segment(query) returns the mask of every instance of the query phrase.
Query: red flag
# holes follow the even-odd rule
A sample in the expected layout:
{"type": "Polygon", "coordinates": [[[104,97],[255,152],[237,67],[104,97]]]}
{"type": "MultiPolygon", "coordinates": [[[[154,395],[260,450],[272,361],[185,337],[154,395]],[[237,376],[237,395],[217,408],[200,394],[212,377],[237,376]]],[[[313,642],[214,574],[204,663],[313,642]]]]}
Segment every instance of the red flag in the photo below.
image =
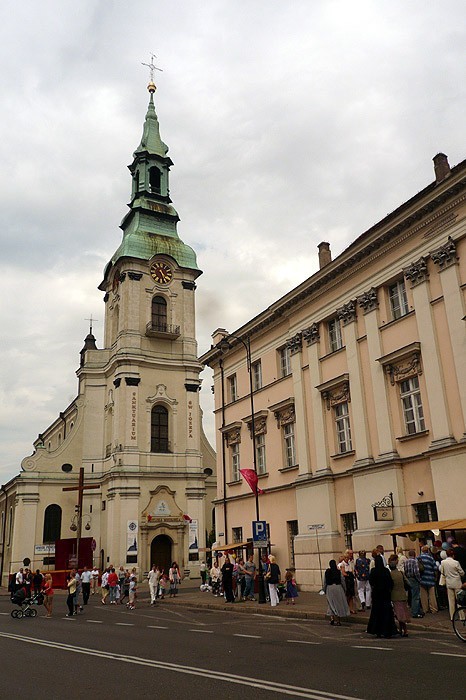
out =
{"type": "Polygon", "coordinates": [[[253,469],[240,469],[240,473],[243,477],[250,487],[254,494],[262,494],[265,492],[257,487],[258,481],[258,477],[256,473],[253,469]]]}

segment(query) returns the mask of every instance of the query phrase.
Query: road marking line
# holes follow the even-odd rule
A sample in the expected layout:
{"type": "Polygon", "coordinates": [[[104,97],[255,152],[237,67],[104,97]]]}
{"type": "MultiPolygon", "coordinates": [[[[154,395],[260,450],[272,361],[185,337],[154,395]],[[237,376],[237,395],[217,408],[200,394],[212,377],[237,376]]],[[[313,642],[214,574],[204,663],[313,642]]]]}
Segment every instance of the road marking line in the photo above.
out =
{"type": "Polygon", "coordinates": [[[449,653],[443,652],[431,652],[430,651],[431,655],[435,655],[448,656],[453,657],[466,658],[466,655],[462,654],[449,653]]]}
{"type": "Polygon", "coordinates": [[[289,640],[291,639],[285,641],[292,643],[306,644],[313,645],[318,645],[322,644],[320,642],[301,640],[289,640]]]}
{"type": "Polygon", "coordinates": [[[188,631],[193,632],[210,634],[213,634],[213,630],[195,629],[191,629],[188,631]]]}
{"type": "Polygon", "coordinates": [[[168,627],[164,626],[153,625],[149,625],[146,627],[153,629],[162,629],[164,630],[169,629],[168,627]]]}
{"type": "Polygon", "coordinates": [[[24,643],[28,643],[64,651],[102,658],[120,663],[126,663],[149,667],[167,671],[186,674],[223,682],[262,689],[295,697],[302,697],[308,700],[362,700],[358,698],[303,687],[290,685],[257,678],[240,676],[230,673],[223,673],[215,669],[205,669],[144,658],[129,656],[123,656],[117,653],[100,651],[96,649],[75,646],[58,642],[52,642],[35,638],[29,638],[22,635],[0,632],[0,637],[24,643]]]}
{"type": "Polygon", "coordinates": [[[352,648],[360,649],[364,649],[373,650],[371,649],[378,650],[385,650],[383,651],[393,650],[393,648],[387,647],[372,646],[364,645],[352,645],[352,648]]]}
{"type": "Polygon", "coordinates": [[[5,612],[1,612],[0,615],[5,615],[7,616],[11,614],[6,612],[5,612]]]}
{"type": "Polygon", "coordinates": [[[246,638],[257,639],[261,639],[261,636],[255,635],[241,634],[237,633],[232,635],[234,636],[246,638]]]}
{"type": "Polygon", "coordinates": [[[134,626],[134,623],[126,623],[122,622],[119,622],[115,623],[116,625],[123,626],[134,626]]]}
{"type": "Polygon", "coordinates": [[[87,619],[89,620],[86,620],[87,623],[102,624],[103,624],[103,621],[97,620],[87,619]]]}

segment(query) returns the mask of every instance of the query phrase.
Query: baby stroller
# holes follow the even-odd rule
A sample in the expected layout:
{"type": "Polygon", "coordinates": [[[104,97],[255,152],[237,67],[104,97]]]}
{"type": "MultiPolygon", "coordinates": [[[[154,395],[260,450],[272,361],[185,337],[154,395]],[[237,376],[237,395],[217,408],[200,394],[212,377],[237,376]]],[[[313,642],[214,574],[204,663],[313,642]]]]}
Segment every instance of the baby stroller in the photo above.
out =
{"type": "Polygon", "coordinates": [[[21,588],[14,593],[11,597],[11,602],[19,607],[12,610],[11,616],[16,619],[20,619],[24,617],[37,617],[37,609],[31,606],[36,605],[42,605],[44,598],[43,594],[39,592],[27,598],[27,593],[25,588],[21,588]]]}

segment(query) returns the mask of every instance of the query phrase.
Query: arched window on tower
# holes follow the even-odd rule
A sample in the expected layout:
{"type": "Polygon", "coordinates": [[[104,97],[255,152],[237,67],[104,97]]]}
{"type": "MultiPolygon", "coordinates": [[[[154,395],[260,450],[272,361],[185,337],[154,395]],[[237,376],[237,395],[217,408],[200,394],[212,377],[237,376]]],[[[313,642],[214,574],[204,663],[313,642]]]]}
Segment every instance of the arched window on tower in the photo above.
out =
{"type": "Polygon", "coordinates": [[[152,317],[151,315],[152,325],[153,329],[162,332],[167,332],[167,303],[164,297],[159,296],[155,296],[152,300],[152,317]]]}
{"type": "Polygon", "coordinates": [[[151,167],[149,171],[149,178],[150,192],[152,193],[161,194],[161,174],[160,170],[156,167],[151,167]]]}
{"type": "Polygon", "coordinates": [[[151,452],[160,452],[165,453],[169,452],[168,427],[168,411],[163,405],[157,405],[152,408],[151,415],[151,452]]]}
{"type": "Polygon", "coordinates": [[[51,504],[45,509],[44,518],[43,539],[43,543],[53,543],[60,538],[61,530],[62,510],[60,506],[56,504],[51,504]]]}

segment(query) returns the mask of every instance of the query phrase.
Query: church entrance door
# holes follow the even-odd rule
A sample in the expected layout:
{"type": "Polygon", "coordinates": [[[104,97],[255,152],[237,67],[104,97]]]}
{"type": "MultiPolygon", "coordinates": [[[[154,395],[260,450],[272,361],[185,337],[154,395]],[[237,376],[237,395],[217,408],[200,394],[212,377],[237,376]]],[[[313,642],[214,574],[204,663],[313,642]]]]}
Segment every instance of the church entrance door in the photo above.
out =
{"type": "Polygon", "coordinates": [[[166,535],[158,535],[153,539],[151,544],[150,567],[156,565],[164,569],[167,575],[172,562],[172,539],[166,535]]]}

